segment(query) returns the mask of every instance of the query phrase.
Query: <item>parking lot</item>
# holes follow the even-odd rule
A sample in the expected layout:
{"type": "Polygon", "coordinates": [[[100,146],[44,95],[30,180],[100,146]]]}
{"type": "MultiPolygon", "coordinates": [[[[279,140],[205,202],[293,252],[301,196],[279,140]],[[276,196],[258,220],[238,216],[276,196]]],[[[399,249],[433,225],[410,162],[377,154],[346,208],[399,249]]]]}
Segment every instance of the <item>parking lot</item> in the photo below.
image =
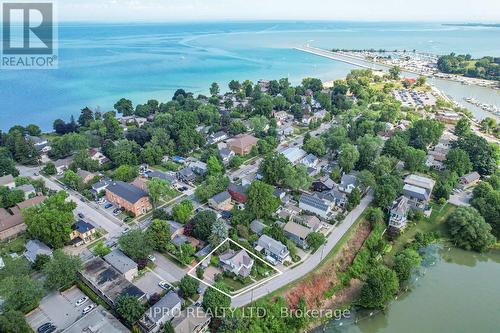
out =
{"type": "Polygon", "coordinates": [[[83,308],[93,303],[89,300],[78,308],[75,304],[77,300],[85,296],[77,287],[73,287],[61,293],[57,292],[49,294],[40,301],[39,307],[27,315],[27,322],[36,333],[38,327],[47,322],[52,322],[57,328],[56,332],[60,332],[68,327],[81,317],[83,308]]]}
{"type": "Polygon", "coordinates": [[[159,283],[162,279],[161,278],[150,271],[148,271],[145,275],[138,279],[134,281],[134,284],[144,292],[146,293],[148,297],[155,293],[160,293],[163,289],[158,285],[159,283]]]}

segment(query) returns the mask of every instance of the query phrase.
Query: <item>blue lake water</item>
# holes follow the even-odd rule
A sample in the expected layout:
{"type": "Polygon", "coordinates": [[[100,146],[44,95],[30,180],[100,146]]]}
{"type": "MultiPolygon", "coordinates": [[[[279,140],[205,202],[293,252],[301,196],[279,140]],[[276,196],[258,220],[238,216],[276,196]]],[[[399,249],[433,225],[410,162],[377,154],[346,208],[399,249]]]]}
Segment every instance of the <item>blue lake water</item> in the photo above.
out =
{"type": "Polygon", "coordinates": [[[288,77],[296,84],[304,77],[312,76],[327,80],[343,77],[353,68],[349,65],[295,51],[292,47],[307,44],[327,48],[376,48],[417,50],[438,53],[469,53],[475,56],[500,55],[500,28],[474,27],[453,27],[432,23],[279,22],[251,22],[213,23],[154,24],[59,24],[59,70],[0,70],[0,129],[6,129],[15,124],[37,123],[47,130],[51,129],[53,120],[57,118],[68,119],[70,115],[77,115],[80,109],[87,106],[105,111],[110,110],[115,101],[122,97],[131,98],[135,104],[154,98],[163,101],[169,100],[176,89],[181,88],[198,93],[207,93],[210,82],[217,81],[224,88],[230,79],[269,79],[288,77]]]}

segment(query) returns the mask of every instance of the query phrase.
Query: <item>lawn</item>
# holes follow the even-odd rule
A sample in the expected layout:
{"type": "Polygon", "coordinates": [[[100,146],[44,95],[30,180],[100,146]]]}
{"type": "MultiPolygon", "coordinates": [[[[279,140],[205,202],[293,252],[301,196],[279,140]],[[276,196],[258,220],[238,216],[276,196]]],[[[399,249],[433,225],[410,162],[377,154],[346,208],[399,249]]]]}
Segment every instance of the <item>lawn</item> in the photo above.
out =
{"type": "Polygon", "coordinates": [[[254,282],[250,280],[249,283],[244,283],[242,282],[238,279],[234,279],[230,277],[223,276],[221,279],[222,282],[226,285],[227,285],[230,291],[237,291],[253,283],[254,282]]]}
{"type": "Polygon", "coordinates": [[[24,245],[26,241],[27,237],[26,233],[21,235],[14,239],[8,241],[4,241],[0,242],[0,256],[6,256],[11,253],[15,253],[20,254],[24,251],[24,245]]]}
{"type": "Polygon", "coordinates": [[[402,235],[400,235],[392,247],[391,251],[388,253],[386,258],[387,262],[391,262],[394,255],[398,252],[409,242],[415,237],[415,234],[419,232],[425,234],[425,233],[436,232],[442,236],[446,235],[446,232],[444,222],[449,214],[454,211],[457,207],[448,203],[442,206],[434,203],[432,205],[433,209],[429,218],[418,222],[415,224],[409,226],[402,235]]]}

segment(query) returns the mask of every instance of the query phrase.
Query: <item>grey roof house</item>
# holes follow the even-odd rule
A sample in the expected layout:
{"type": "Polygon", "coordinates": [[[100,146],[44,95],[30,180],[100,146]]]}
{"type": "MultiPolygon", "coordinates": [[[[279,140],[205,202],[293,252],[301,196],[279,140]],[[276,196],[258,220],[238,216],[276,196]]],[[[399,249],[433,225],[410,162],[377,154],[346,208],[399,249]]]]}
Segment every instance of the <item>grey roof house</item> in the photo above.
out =
{"type": "Polygon", "coordinates": [[[348,174],[344,174],[341,179],[341,181],[338,187],[340,191],[347,193],[351,193],[353,189],[357,186],[357,178],[358,172],[357,172],[352,171],[354,172],[352,172],[348,174]]]}
{"type": "Polygon", "coordinates": [[[390,210],[389,226],[398,230],[401,230],[405,228],[407,223],[407,216],[410,209],[411,208],[409,202],[408,198],[404,196],[401,196],[394,202],[390,210]]]}
{"type": "Polygon", "coordinates": [[[257,242],[256,250],[260,252],[260,251],[264,250],[264,254],[266,255],[266,260],[274,264],[278,262],[282,263],[289,259],[289,250],[285,245],[278,241],[266,235],[262,235],[257,242]]]}
{"type": "Polygon", "coordinates": [[[219,256],[220,263],[224,271],[232,272],[233,273],[244,278],[249,276],[254,263],[254,258],[253,260],[243,248],[237,252],[233,250],[229,250],[219,256]]]}
{"type": "Polygon", "coordinates": [[[308,235],[313,232],[310,228],[292,221],[290,221],[284,226],[283,230],[286,236],[293,241],[300,247],[304,249],[308,249],[307,238],[308,235]]]}
{"type": "Polygon", "coordinates": [[[25,245],[25,250],[24,255],[29,262],[34,263],[35,263],[36,259],[38,255],[44,255],[51,256],[52,254],[52,250],[45,244],[38,240],[29,240],[25,245]]]}
{"type": "Polygon", "coordinates": [[[104,255],[104,260],[112,266],[124,276],[128,281],[132,281],[138,273],[138,265],[131,259],[118,249],[114,249],[114,250],[105,256],[104,255]]]}
{"type": "Polygon", "coordinates": [[[256,234],[259,235],[261,235],[263,231],[267,226],[266,224],[257,219],[254,219],[250,224],[250,230],[256,234]]]}
{"type": "Polygon", "coordinates": [[[432,191],[435,184],[435,180],[425,177],[412,174],[405,178],[404,182],[405,184],[403,188],[403,195],[408,198],[410,206],[415,209],[420,210],[427,210],[429,200],[430,200],[432,191]]]}
{"type": "Polygon", "coordinates": [[[163,325],[168,321],[172,320],[174,317],[179,315],[181,311],[182,300],[179,297],[175,291],[170,291],[164,296],[156,303],[147,310],[138,322],[140,327],[144,333],[153,333],[158,332],[163,325]]]}
{"type": "Polygon", "coordinates": [[[302,194],[299,200],[299,208],[308,211],[317,215],[324,218],[328,218],[331,211],[331,208],[329,204],[319,197],[317,196],[306,194],[302,194]]]}
{"type": "Polygon", "coordinates": [[[188,183],[193,182],[196,178],[196,176],[192,169],[189,167],[185,167],[177,172],[177,178],[182,181],[188,183]]]}

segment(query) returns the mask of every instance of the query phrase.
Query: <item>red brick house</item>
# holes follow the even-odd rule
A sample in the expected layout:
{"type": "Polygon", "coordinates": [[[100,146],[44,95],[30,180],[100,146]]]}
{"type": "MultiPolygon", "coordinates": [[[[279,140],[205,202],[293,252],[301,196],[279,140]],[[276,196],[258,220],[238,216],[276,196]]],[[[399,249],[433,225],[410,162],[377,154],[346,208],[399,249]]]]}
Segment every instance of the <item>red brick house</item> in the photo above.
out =
{"type": "Polygon", "coordinates": [[[246,193],[247,191],[248,186],[239,185],[232,183],[228,185],[228,191],[234,201],[241,203],[247,202],[248,198],[248,197],[246,193]]]}
{"type": "Polygon", "coordinates": [[[127,211],[132,213],[136,216],[143,214],[152,209],[152,205],[149,199],[148,193],[143,190],[128,183],[117,181],[110,184],[106,189],[106,199],[111,202],[126,210],[127,211]]]}

